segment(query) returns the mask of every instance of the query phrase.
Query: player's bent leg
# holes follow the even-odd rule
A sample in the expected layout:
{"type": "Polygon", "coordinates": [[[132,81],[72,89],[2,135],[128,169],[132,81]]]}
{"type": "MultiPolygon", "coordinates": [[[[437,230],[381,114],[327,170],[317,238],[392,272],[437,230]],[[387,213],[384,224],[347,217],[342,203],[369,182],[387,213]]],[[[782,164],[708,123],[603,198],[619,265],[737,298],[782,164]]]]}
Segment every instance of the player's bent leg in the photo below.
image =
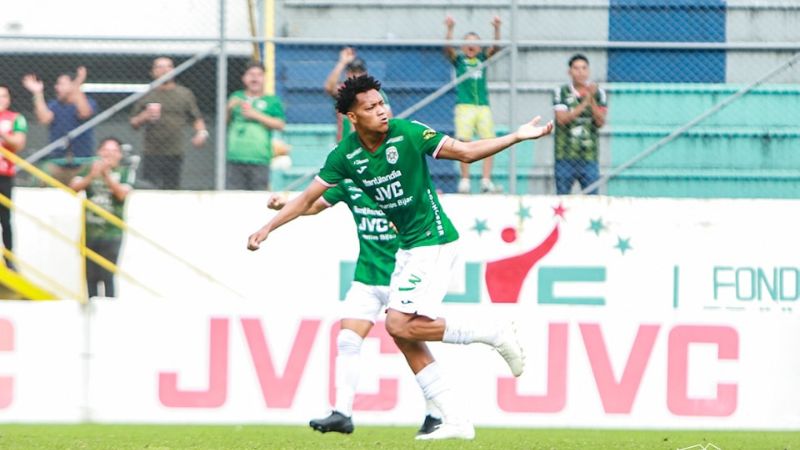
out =
{"type": "Polygon", "coordinates": [[[515,377],[519,377],[523,373],[525,364],[525,355],[518,338],[515,324],[511,322],[502,325],[478,320],[472,321],[449,319],[445,323],[445,328],[442,342],[457,344],[483,343],[492,346],[505,360],[515,377]]]}
{"type": "Polygon", "coordinates": [[[441,341],[443,337],[445,329],[445,321],[442,319],[435,319],[425,316],[398,311],[392,308],[387,309],[386,326],[387,331],[395,340],[399,339],[417,341],[441,341]]]}

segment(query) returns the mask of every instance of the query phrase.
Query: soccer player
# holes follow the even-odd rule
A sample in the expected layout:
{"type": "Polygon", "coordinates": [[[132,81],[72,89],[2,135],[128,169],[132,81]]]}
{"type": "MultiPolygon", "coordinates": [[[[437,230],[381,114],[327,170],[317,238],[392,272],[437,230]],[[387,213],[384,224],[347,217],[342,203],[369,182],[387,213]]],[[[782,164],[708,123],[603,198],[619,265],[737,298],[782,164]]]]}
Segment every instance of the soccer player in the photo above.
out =
{"type": "MultiPolygon", "coordinates": [[[[352,418],[352,408],[360,373],[360,353],[363,340],[371,330],[379,315],[388,304],[390,278],[395,265],[395,254],[399,247],[396,233],[382,210],[351,181],[347,179],[325,192],[303,215],[315,215],[340,202],[347,205],[356,223],[359,242],[359,253],[353,282],[344,302],[345,310],[340,323],[341,327],[337,337],[336,375],[336,403],[330,415],[324,418],[311,420],[309,424],[312,428],[323,433],[330,432],[351,433],[354,429],[352,418]]],[[[442,423],[438,411],[431,401],[426,401],[427,414],[417,434],[424,435],[433,431],[442,423]]],[[[283,208],[287,201],[283,195],[273,195],[268,202],[268,208],[279,210],[283,208]]]]}
{"type": "Polygon", "coordinates": [[[524,355],[512,324],[499,324],[479,320],[454,320],[441,317],[438,310],[447,290],[456,254],[457,231],[441,207],[428,171],[425,155],[471,163],[495,154],[523,140],[539,138],[553,131],[552,121],[538,127],[539,117],[521,126],[513,133],[500,137],[466,142],[462,142],[437,132],[422,124],[401,119],[388,119],[379,91],[380,83],[369,75],[346,80],[337,97],[337,110],[348,116],[356,131],[345,138],[332,150],[316,179],[265,225],[248,238],[248,249],[256,251],[273,230],[301,215],[327,190],[349,178],[385,212],[386,216],[398,229],[399,248],[391,281],[386,323],[386,328],[405,357],[427,399],[431,400],[441,412],[443,423],[436,430],[416,439],[473,439],[475,434],[472,424],[464,417],[456,395],[445,381],[425,342],[430,341],[464,344],[479,342],[493,346],[506,361],[515,377],[524,371],[524,355]]]}

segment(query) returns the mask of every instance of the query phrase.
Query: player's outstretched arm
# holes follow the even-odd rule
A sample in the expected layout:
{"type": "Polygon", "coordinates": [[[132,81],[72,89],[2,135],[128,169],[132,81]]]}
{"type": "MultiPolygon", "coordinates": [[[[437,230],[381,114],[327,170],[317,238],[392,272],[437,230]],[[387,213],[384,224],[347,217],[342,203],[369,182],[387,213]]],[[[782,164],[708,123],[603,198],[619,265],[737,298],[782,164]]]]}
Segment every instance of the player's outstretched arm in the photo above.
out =
{"type": "MultiPolygon", "coordinates": [[[[284,194],[273,194],[268,201],[268,208],[275,210],[281,210],[288,202],[288,197],[284,194]]],[[[305,211],[302,215],[315,215],[328,208],[330,206],[322,198],[318,198],[309,209],[305,211]]]]}
{"type": "Polygon", "coordinates": [[[447,159],[456,160],[467,163],[478,161],[495,154],[519,142],[526,140],[537,139],[551,133],[553,129],[553,123],[551,120],[542,126],[537,125],[541,120],[541,116],[537,116],[529,122],[519,127],[516,132],[499,137],[468,142],[464,142],[448,137],[436,157],[439,159],[447,159]]]}
{"type": "Polygon", "coordinates": [[[328,187],[314,179],[312,182],[301,194],[290,201],[265,225],[257,231],[249,236],[248,241],[248,249],[252,251],[258,250],[262,242],[267,239],[270,232],[274,230],[296,218],[312,207],[328,187]]]}

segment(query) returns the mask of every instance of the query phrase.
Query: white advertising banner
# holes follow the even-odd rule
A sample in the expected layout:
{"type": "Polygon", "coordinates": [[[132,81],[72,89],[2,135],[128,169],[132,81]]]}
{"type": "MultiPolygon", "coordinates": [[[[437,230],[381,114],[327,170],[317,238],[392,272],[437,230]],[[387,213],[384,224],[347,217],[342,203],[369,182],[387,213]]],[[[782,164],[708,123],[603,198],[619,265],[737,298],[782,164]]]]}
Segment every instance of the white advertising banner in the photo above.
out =
{"type": "MultiPolygon", "coordinates": [[[[742,315],[710,312],[632,313],[602,309],[593,311],[558,308],[546,314],[528,305],[448,305],[445,314],[479,316],[489,320],[516,320],[527,355],[527,371],[518,379],[514,379],[500,356],[481,343],[469,346],[433,345],[433,351],[463,402],[464,410],[477,424],[499,426],[734,428],[792,429],[800,427],[800,392],[795,385],[800,376],[800,353],[795,350],[800,338],[800,321],[789,315],[742,315]]],[[[90,393],[91,419],[103,422],[303,423],[326,413],[333,399],[336,322],[334,308],[311,313],[289,298],[263,302],[209,302],[101,301],[93,314],[90,393]]],[[[424,415],[422,396],[408,367],[381,325],[376,327],[364,346],[363,372],[353,417],[361,424],[417,424],[424,415]]]]}
{"type": "MultiPolygon", "coordinates": [[[[504,362],[486,347],[433,346],[475,422],[486,425],[798,429],[800,425],[800,338],[800,265],[796,240],[798,200],[712,200],[561,197],[442,196],[443,207],[460,232],[461,259],[444,302],[446,314],[517,320],[528,352],[528,370],[520,380],[511,380],[504,362]]],[[[132,226],[230,288],[223,288],[129,232],[120,259],[121,268],[162,298],[119,276],[119,301],[94,301],[89,336],[89,371],[76,382],[87,401],[74,403],[93,420],[110,422],[301,423],[326,412],[331,403],[332,361],[340,300],[348,288],[358,251],[353,218],[341,204],[314,217],[304,217],[273,232],[257,253],[245,250],[246,238],[275,213],[265,208],[267,193],[136,192],[129,201],[126,215],[132,226]]],[[[404,361],[380,325],[364,346],[366,363],[356,409],[358,423],[416,423],[421,420],[424,401],[404,361]]],[[[34,420],[9,414],[6,420],[34,420]]]]}
{"type": "Polygon", "coordinates": [[[71,301],[46,302],[0,301],[0,422],[76,422],[83,417],[83,412],[86,375],[83,356],[86,348],[86,330],[79,303],[71,301]]]}

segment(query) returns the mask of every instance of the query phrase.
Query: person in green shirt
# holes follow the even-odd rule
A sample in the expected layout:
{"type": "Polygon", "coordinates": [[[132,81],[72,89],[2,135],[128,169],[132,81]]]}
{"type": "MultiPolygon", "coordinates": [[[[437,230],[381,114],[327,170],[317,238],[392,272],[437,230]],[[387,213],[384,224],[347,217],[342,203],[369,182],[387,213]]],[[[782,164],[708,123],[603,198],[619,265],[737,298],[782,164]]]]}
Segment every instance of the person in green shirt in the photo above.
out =
{"type": "Polygon", "coordinates": [[[259,62],[250,62],[242,75],[244,89],[233,92],[229,97],[227,105],[228,116],[226,185],[228,189],[245,190],[269,190],[270,163],[273,157],[273,130],[283,130],[285,126],[285,115],[281,100],[276,95],[263,95],[264,77],[264,68],[259,62]]]}
{"type": "MultiPolygon", "coordinates": [[[[398,240],[393,226],[386,218],[385,213],[351,180],[347,179],[327,191],[302,215],[315,215],[340,202],[347,205],[355,221],[359,244],[359,252],[353,281],[343,304],[344,309],[337,338],[337,349],[335,377],[335,403],[333,411],[325,418],[311,420],[309,424],[312,428],[323,433],[330,432],[351,433],[354,429],[352,418],[353,403],[359,378],[361,345],[389,301],[389,286],[395,263],[395,254],[398,249],[398,240]]],[[[427,413],[422,425],[418,431],[418,435],[432,433],[441,423],[440,414],[431,401],[426,401],[427,413]]],[[[287,199],[283,194],[274,194],[268,201],[268,208],[279,210],[285,206],[287,199]]]]}
{"type": "MultiPolygon", "coordinates": [[[[115,216],[122,218],[126,198],[132,190],[134,175],[127,166],[121,165],[123,155],[121,142],[117,138],[109,137],[101,141],[97,154],[98,158],[89,166],[85,167],[70,183],[70,187],[77,192],[86,191],[86,198],[115,216]]],[[[123,234],[122,230],[91,211],[85,209],[85,222],[86,246],[116,265],[119,255],[123,234]]],[[[116,297],[114,274],[86,258],[86,275],[89,298],[99,295],[99,283],[104,285],[104,297],[116,297]]]]}
{"type": "MultiPolygon", "coordinates": [[[[476,42],[461,46],[460,52],[451,46],[444,46],[445,54],[455,68],[457,78],[469,72],[472,74],[456,86],[456,105],[454,113],[455,138],[462,141],[471,141],[476,133],[480,139],[495,138],[493,118],[488,99],[487,76],[485,67],[479,70],[477,68],[497,52],[498,48],[494,45],[484,50],[479,44],[480,38],[476,32],[469,32],[464,36],[464,40],[476,42]]],[[[484,159],[481,182],[481,193],[495,192],[495,187],[491,179],[492,157],[484,159]]],[[[458,185],[458,193],[470,193],[471,187],[468,163],[460,163],[461,178],[458,185]]],[[[452,40],[455,21],[451,16],[447,16],[445,22],[447,31],[446,40],[452,40]]],[[[500,40],[500,33],[501,21],[498,15],[492,19],[495,40],[500,40]]]]}
{"type": "Polygon", "coordinates": [[[465,344],[480,342],[494,347],[507,362],[514,376],[520,376],[524,369],[524,355],[512,323],[500,324],[479,320],[445,318],[440,315],[439,307],[446,293],[455,263],[458,233],[440,204],[427,167],[426,155],[470,163],[486,158],[524,140],[535,139],[550,133],[553,128],[552,122],[539,127],[537,117],[506,136],[466,142],[451,138],[418,122],[401,119],[389,119],[379,92],[380,82],[367,75],[346,80],[337,97],[337,110],[348,116],[356,131],[343,139],[329,154],[317,177],[301,194],[291,201],[271,220],[248,238],[248,250],[256,251],[273,230],[303,214],[327,190],[349,178],[382,210],[397,229],[399,248],[391,281],[386,328],[405,357],[427,400],[431,400],[442,413],[443,424],[432,433],[416,437],[421,440],[442,439],[474,439],[474,427],[462,414],[458,397],[448,386],[425,341],[465,344]]]}
{"type": "MultiPolygon", "coordinates": [[[[571,83],[563,85],[555,90],[553,100],[556,124],[555,139],[555,171],[556,191],[558,195],[570,194],[575,180],[583,190],[599,179],[599,129],[606,123],[607,109],[607,93],[590,80],[589,63],[587,57],[581,54],[576,54],[570,58],[568,64],[571,83]]],[[[592,195],[599,193],[596,188],[586,193],[592,195]]]]}

